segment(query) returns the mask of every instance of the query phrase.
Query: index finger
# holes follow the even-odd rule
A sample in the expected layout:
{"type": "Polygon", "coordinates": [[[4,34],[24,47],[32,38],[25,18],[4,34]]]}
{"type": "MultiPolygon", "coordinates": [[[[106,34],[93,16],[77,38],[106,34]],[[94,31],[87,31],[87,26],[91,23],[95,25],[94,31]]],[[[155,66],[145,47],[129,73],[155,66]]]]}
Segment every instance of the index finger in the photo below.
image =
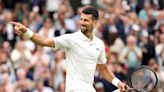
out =
{"type": "Polygon", "coordinates": [[[21,25],[19,23],[15,22],[9,22],[9,24],[16,25],[21,25]]]}

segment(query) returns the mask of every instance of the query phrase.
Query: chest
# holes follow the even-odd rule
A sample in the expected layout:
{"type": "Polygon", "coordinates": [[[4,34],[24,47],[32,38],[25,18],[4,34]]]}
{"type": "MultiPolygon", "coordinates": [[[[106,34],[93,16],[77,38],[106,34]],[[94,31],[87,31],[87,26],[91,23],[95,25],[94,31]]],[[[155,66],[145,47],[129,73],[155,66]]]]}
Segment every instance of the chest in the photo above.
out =
{"type": "Polygon", "coordinates": [[[79,55],[79,56],[89,60],[92,60],[97,61],[99,57],[101,52],[101,48],[100,44],[96,42],[82,41],[75,41],[73,44],[72,52],[73,50],[74,54],[79,55]]]}

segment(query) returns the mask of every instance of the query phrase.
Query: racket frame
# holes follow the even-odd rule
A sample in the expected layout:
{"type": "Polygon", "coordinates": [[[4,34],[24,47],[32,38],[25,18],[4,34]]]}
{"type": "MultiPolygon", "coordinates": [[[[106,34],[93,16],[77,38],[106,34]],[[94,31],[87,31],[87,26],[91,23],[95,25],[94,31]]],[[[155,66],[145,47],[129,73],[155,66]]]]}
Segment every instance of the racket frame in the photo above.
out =
{"type": "Polygon", "coordinates": [[[139,66],[139,68],[138,66],[130,76],[130,86],[131,84],[132,88],[127,88],[128,91],[134,91],[139,92],[146,91],[150,91],[157,86],[158,80],[158,78],[156,74],[150,67],[146,66],[139,66]],[[132,81],[132,75],[139,70],[141,70],[142,69],[149,69],[155,76],[156,82],[152,89],[148,90],[143,90],[137,89],[133,86],[132,81]]]}

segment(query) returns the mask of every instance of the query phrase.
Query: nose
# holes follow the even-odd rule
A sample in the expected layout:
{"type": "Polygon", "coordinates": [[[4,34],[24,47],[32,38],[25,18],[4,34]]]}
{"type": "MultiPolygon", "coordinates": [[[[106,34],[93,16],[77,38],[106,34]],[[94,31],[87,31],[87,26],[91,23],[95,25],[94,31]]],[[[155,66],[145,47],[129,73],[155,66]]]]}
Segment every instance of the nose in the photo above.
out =
{"type": "Polygon", "coordinates": [[[82,25],[86,25],[85,24],[84,20],[80,20],[80,24],[82,25]]]}

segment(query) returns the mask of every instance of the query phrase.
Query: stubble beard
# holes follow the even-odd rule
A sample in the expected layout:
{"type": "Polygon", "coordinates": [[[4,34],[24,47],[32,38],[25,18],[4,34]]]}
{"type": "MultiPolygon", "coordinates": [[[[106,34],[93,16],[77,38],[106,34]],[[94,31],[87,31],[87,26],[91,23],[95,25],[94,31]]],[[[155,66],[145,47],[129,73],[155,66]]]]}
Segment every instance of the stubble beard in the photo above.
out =
{"type": "Polygon", "coordinates": [[[81,32],[86,32],[88,30],[84,29],[81,29],[81,32]]]}
{"type": "Polygon", "coordinates": [[[87,30],[86,26],[85,28],[81,27],[80,30],[81,28],[81,32],[86,32],[87,30]]]}

